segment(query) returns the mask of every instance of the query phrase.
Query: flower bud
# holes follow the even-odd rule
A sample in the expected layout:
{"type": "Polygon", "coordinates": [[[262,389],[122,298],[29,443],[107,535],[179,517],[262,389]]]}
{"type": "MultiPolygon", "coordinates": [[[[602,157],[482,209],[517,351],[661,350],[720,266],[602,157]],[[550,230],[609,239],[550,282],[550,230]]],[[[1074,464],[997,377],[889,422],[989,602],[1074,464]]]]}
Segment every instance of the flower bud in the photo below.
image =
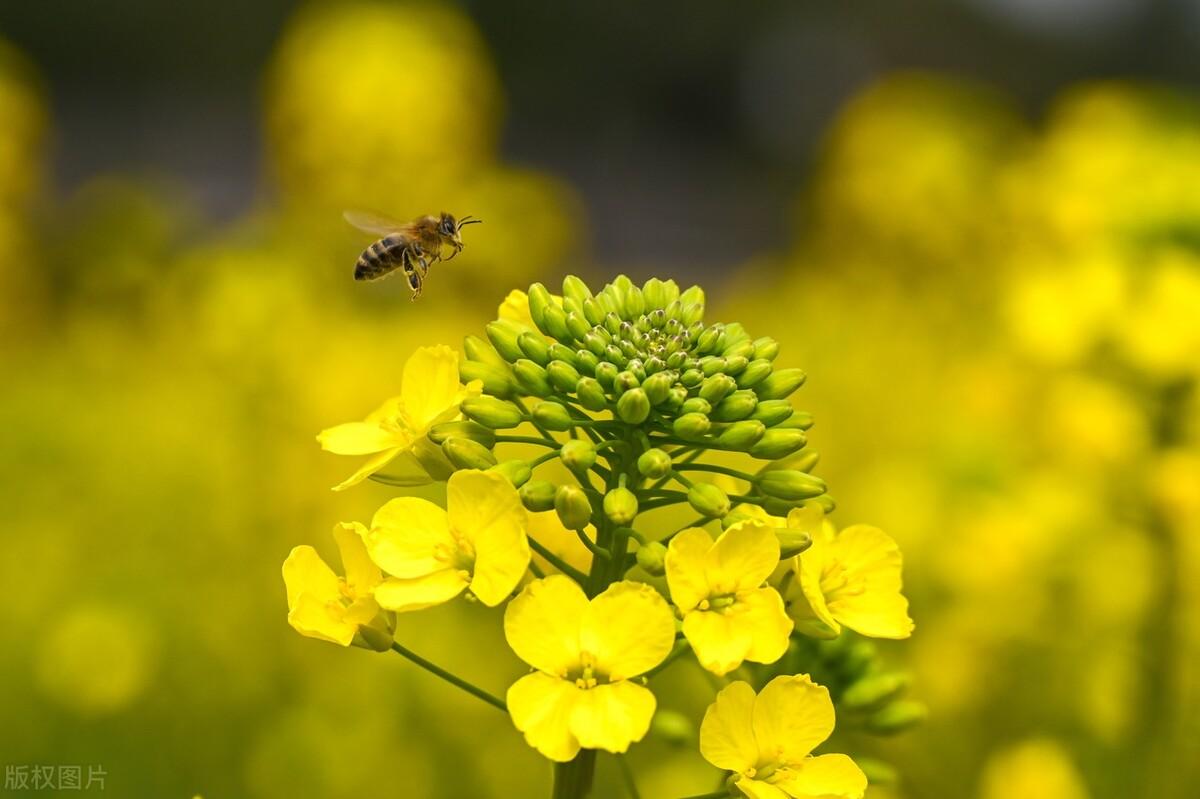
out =
{"type": "Polygon", "coordinates": [[[646,543],[638,548],[636,552],[636,560],[638,565],[651,576],[662,576],[665,572],[665,556],[668,548],[661,543],[656,541],[646,543]]]}
{"type": "Polygon", "coordinates": [[[779,352],[779,345],[777,341],[770,337],[762,337],[754,341],[754,359],[765,359],[769,361],[773,361],[779,352]]]}
{"type": "Polygon", "coordinates": [[[613,344],[607,344],[604,350],[603,357],[610,362],[620,367],[624,367],[628,362],[629,359],[619,347],[613,344]]]}
{"type": "Polygon", "coordinates": [[[604,410],[607,406],[607,401],[605,393],[599,382],[595,378],[585,377],[579,379],[576,386],[576,393],[580,402],[587,410],[596,411],[604,410]]]}
{"type": "Polygon", "coordinates": [[[521,500],[526,509],[532,512],[543,512],[555,508],[556,486],[548,481],[539,479],[526,482],[519,490],[521,500]]]}
{"type": "Polygon", "coordinates": [[[885,672],[863,676],[844,689],[841,700],[843,705],[849,710],[873,710],[881,707],[896,698],[906,690],[910,683],[909,675],[903,672],[885,672]]]}
{"type": "Polygon", "coordinates": [[[508,364],[499,354],[490,343],[476,336],[471,335],[464,338],[464,351],[467,360],[489,364],[500,367],[507,368],[508,364]]]}
{"type": "Polygon", "coordinates": [[[792,428],[804,430],[808,430],[813,426],[814,422],[812,414],[808,412],[798,411],[785,420],[777,424],[778,427],[792,428]]]}
{"type": "Polygon", "coordinates": [[[776,530],[776,536],[779,542],[782,561],[804,552],[812,545],[812,539],[808,532],[784,528],[776,530]]]}
{"type": "Polygon", "coordinates": [[[517,340],[522,332],[527,332],[527,328],[517,323],[506,320],[498,320],[488,323],[485,327],[485,331],[489,340],[496,351],[504,360],[511,363],[525,356],[519,346],[517,340]]]}
{"type": "Polygon", "coordinates": [[[928,710],[924,703],[913,700],[903,700],[894,702],[880,710],[867,719],[866,728],[874,733],[884,735],[897,733],[922,723],[927,719],[928,710]]]}
{"type": "Polygon", "coordinates": [[[737,388],[733,379],[723,374],[715,374],[705,379],[699,390],[699,396],[714,405],[737,388]]]}
{"type": "Polygon", "coordinates": [[[544,337],[529,330],[520,334],[517,339],[518,346],[529,359],[540,365],[545,365],[550,360],[548,343],[544,337]]]}
{"type": "Polygon", "coordinates": [[[535,423],[550,430],[559,432],[569,430],[573,425],[573,421],[567,408],[560,403],[550,400],[546,400],[539,403],[532,411],[532,418],[535,423]]]}
{"type": "Polygon", "coordinates": [[[711,412],[712,406],[708,401],[699,397],[693,397],[686,400],[683,404],[680,409],[682,413],[700,413],[706,415],[711,412]]]}
{"type": "Polygon", "coordinates": [[[802,385],[806,379],[806,373],[800,369],[785,369],[775,371],[754,388],[760,399],[766,400],[786,398],[802,385]]]}
{"type": "Polygon", "coordinates": [[[837,505],[835,500],[830,494],[823,494],[810,500],[806,500],[806,504],[813,503],[822,509],[825,514],[829,514],[836,510],[837,505]]]}
{"type": "Polygon", "coordinates": [[[563,463],[569,468],[575,471],[585,471],[593,466],[597,457],[597,452],[592,442],[581,439],[567,441],[562,445],[559,455],[563,463]]]}
{"type": "Polygon", "coordinates": [[[722,422],[730,422],[739,421],[750,416],[757,405],[757,396],[751,390],[739,390],[732,393],[714,405],[709,415],[713,421],[722,422]]]}
{"type": "Polygon", "coordinates": [[[490,449],[495,443],[495,435],[492,430],[476,422],[467,420],[440,423],[432,427],[428,434],[429,439],[435,443],[440,445],[453,436],[467,438],[478,442],[490,449]]]}
{"type": "Polygon", "coordinates": [[[726,493],[714,484],[708,483],[695,483],[689,490],[687,496],[688,501],[692,508],[705,517],[717,518],[722,517],[729,512],[731,503],[726,493]]]}
{"type": "Polygon", "coordinates": [[[760,474],[770,471],[782,469],[792,469],[804,472],[811,472],[819,460],[819,454],[814,450],[804,450],[779,460],[773,461],[765,465],[759,470],[760,474]]]}
{"type": "Polygon", "coordinates": [[[388,629],[378,616],[372,623],[359,626],[351,642],[353,646],[377,652],[385,652],[391,649],[394,639],[392,631],[388,629]]]}
{"type": "Polygon", "coordinates": [[[597,366],[595,370],[595,377],[605,389],[611,389],[620,370],[617,366],[608,361],[601,361],[597,366]]]}
{"type": "Polygon", "coordinates": [[[561,392],[566,393],[574,392],[580,377],[578,370],[568,362],[561,360],[552,360],[546,366],[547,376],[553,386],[561,392]]]}
{"type": "Polygon", "coordinates": [[[651,278],[643,285],[642,292],[644,304],[644,312],[649,312],[658,309],[664,308],[668,301],[665,289],[665,284],[659,278],[651,278]]]}
{"type": "Polygon", "coordinates": [[[498,473],[505,477],[514,487],[519,488],[529,481],[532,476],[532,470],[528,462],[524,460],[510,460],[498,464],[492,467],[489,471],[498,473]]]}
{"type": "Polygon", "coordinates": [[[651,479],[656,479],[666,476],[672,468],[672,460],[669,454],[658,448],[653,448],[647,450],[640,455],[637,461],[637,467],[640,474],[651,479]]]}
{"type": "Polygon", "coordinates": [[[576,339],[582,339],[589,332],[592,327],[581,313],[570,311],[566,317],[566,327],[571,336],[576,339]]]}
{"type": "Polygon", "coordinates": [[[867,778],[870,786],[891,787],[898,785],[900,781],[900,775],[896,767],[882,760],[856,755],[854,759],[867,778]]]}
{"type": "Polygon", "coordinates": [[[826,486],[823,480],[801,471],[789,469],[769,470],[758,476],[756,484],[764,494],[781,499],[794,501],[814,498],[826,492],[826,486]]]}
{"type": "Polygon", "coordinates": [[[476,361],[464,360],[459,362],[459,373],[460,379],[464,384],[476,380],[481,381],[485,393],[502,398],[510,396],[517,388],[510,369],[507,365],[502,366],[476,361]]]}
{"type": "Polygon", "coordinates": [[[744,420],[732,424],[727,427],[717,436],[716,445],[721,448],[739,451],[747,451],[764,436],[766,429],[761,422],[754,420],[744,420]]]}
{"type": "Polygon", "coordinates": [[[668,397],[674,381],[674,375],[669,372],[657,372],[649,377],[642,386],[650,402],[656,406],[663,404],[668,397]]]}
{"type": "Polygon", "coordinates": [[[464,399],[460,407],[463,414],[472,420],[493,430],[517,427],[524,419],[524,414],[518,406],[508,401],[483,395],[468,397],[464,399]]]}
{"type": "Polygon", "coordinates": [[[725,366],[725,359],[717,356],[705,356],[700,359],[700,364],[701,370],[705,377],[709,377],[719,373],[723,373],[725,366]]]}
{"type": "Polygon", "coordinates": [[[773,460],[783,458],[805,447],[807,442],[806,434],[802,431],[797,429],[774,429],[766,431],[765,435],[751,448],[750,453],[754,458],[773,460]]]}
{"type": "Polygon", "coordinates": [[[782,400],[760,400],[750,418],[760,420],[768,427],[773,427],[786,420],[793,415],[794,411],[789,401],[781,399],[782,400]]]}
{"type": "Polygon", "coordinates": [[[631,285],[624,296],[624,303],[627,318],[635,318],[639,316],[643,313],[645,306],[644,296],[641,289],[635,285],[631,285]]]}
{"type": "Polygon", "coordinates": [[[562,290],[564,298],[569,297],[581,306],[587,301],[592,299],[593,295],[586,283],[578,277],[573,275],[568,275],[563,279],[562,290]]]}
{"type": "Polygon", "coordinates": [[[620,332],[621,328],[622,318],[616,311],[607,313],[603,322],[603,327],[607,332],[613,336],[617,336],[620,332]]]}
{"type": "Polygon", "coordinates": [[[554,501],[554,506],[563,525],[569,529],[581,530],[591,522],[592,507],[583,489],[574,485],[563,485],[558,487],[554,501]]]}
{"type": "Polygon", "coordinates": [[[743,389],[752,387],[760,383],[773,373],[773,368],[772,363],[766,359],[757,359],[749,362],[736,378],[737,385],[743,389]]]}
{"type": "Polygon", "coordinates": [[[577,366],[577,356],[575,350],[559,342],[555,341],[549,343],[548,352],[550,360],[560,360],[574,367],[577,366]]]}
{"type": "Polygon", "coordinates": [[[703,372],[699,369],[687,369],[681,376],[680,381],[683,385],[689,388],[693,388],[700,385],[704,379],[703,372]]]}
{"type": "Polygon", "coordinates": [[[488,448],[477,442],[470,439],[458,437],[451,437],[442,443],[441,448],[448,460],[458,469],[489,469],[497,463],[495,455],[488,448]]]}
{"type": "Polygon", "coordinates": [[[711,423],[707,416],[700,413],[692,412],[681,415],[673,421],[673,431],[679,438],[690,441],[699,440],[710,430],[711,423]]]}
{"type": "Polygon", "coordinates": [[[566,323],[566,312],[556,304],[551,304],[545,310],[543,320],[544,332],[563,343],[568,343],[571,339],[566,323]]]}
{"type": "Polygon", "coordinates": [[[710,353],[719,347],[723,333],[723,328],[719,325],[713,325],[702,332],[697,340],[694,351],[700,354],[710,353]]]}
{"type": "Polygon", "coordinates": [[[732,344],[727,344],[725,349],[722,354],[726,359],[735,358],[742,358],[748,361],[754,357],[755,353],[755,345],[746,339],[732,344]]]}
{"type": "Polygon", "coordinates": [[[596,368],[600,361],[599,357],[594,353],[589,350],[581,349],[575,352],[574,364],[583,374],[594,375],[596,368]]]}
{"type": "Polygon", "coordinates": [[[533,361],[525,358],[520,358],[514,363],[513,372],[520,387],[533,396],[545,397],[553,394],[553,388],[549,381],[544,368],[533,361]]]}
{"type": "Polygon", "coordinates": [[[607,345],[607,343],[596,331],[600,328],[593,328],[593,330],[584,336],[582,340],[586,349],[595,355],[599,359],[604,357],[607,345]]]}
{"type": "Polygon", "coordinates": [[[669,390],[667,398],[663,403],[663,407],[672,413],[677,413],[689,396],[687,389],[680,385],[675,385],[669,390]]]}
{"type": "Polygon", "coordinates": [[[639,386],[640,382],[639,378],[631,371],[626,370],[617,374],[613,382],[613,393],[619,396],[630,390],[639,386]]]}
{"type": "Polygon", "coordinates": [[[545,286],[541,282],[531,284],[527,293],[530,314],[535,326],[545,334],[544,319],[545,310],[556,303],[554,298],[545,286]]]}
{"type": "Polygon", "coordinates": [[[622,394],[617,402],[616,414],[620,419],[628,424],[636,425],[644,422],[649,415],[652,406],[644,390],[640,388],[633,388],[622,394]]]}
{"type": "Polygon", "coordinates": [[[638,512],[638,501],[636,495],[628,489],[619,486],[607,492],[603,499],[603,508],[606,516],[617,525],[626,526],[632,523],[638,512]]]}
{"type": "Polygon", "coordinates": [[[727,356],[724,358],[725,362],[724,373],[733,376],[739,375],[747,366],[749,362],[747,358],[739,355],[727,356]]]}
{"type": "Polygon", "coordinates": [[[791,511],[796,508],[802,506],[802,503],[795,501],[790,501],[767,496],[762,502],[761,507],[768,515],[778,517],[786,518],[791,511]]]}
{"type": "Polygon", "coordinates": [[[601,323],[606,312],[599,301],[594,297],[583,301],[582,306],[583,312],[585,317],[593,326],[601,323]]]}

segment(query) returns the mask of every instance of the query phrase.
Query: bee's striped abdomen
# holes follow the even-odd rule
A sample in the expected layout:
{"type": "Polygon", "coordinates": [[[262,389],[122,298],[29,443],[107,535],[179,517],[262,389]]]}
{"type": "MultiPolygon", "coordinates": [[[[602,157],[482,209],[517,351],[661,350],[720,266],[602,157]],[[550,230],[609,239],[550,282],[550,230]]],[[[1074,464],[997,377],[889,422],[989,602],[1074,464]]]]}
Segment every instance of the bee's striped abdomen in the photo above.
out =
{"type": "Polygon", "coordinates": [[[392,235],[374,242],[359,256],[355,270],[355,279],[367,281],[381,278],[403,266],[407,271],[411,269],[405,256],[405,251],[410,247],[410,242],[399,236],[392,235]]]}

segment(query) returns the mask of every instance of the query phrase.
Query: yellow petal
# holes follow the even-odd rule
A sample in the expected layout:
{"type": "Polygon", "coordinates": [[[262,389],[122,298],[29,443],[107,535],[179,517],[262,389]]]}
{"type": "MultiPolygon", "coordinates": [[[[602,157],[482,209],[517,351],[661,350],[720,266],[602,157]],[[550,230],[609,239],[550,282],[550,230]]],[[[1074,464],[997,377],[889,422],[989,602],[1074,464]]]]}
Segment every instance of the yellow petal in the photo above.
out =
{"type": "Polygon", "coordinates": [[[442,569],[442,570],[418,577],[405,579],[392,577],[384,580],[376,587],[374,596],[379,605],[386,609],[401,612],[419,610],[447,602],[462,592],[468,586],[468,572],[456,569],[442,569]]]}
{"type": "Polygon", "coordinates": [[[749,683],[738,681],[729,684],[718,693],[714,701],[707,709],[700,727],[699,744],[701,753],[706,760],[718,768],[740,773],[756,766],[759,756],[752,724],[755,694],[749,683]]]}
{"type": "Polygon", "coordinates": [[[289,624],[302,635],[339,644],[348,647],[358,629],[357,624],[347,621],[345,617],[345,609],[338,601],[323,601],[312,594],[304,593],[298,596],[296,602],[289,612],[288,617],[289,624]]]}
{"type": "Polygon", "coordinates": [[[342,617],[345,622],[358,627],[370,624],[379,613],[380,609],[378,604],[372,596],[357,599],[346,608],[342,617]]]}
{"type": "Polygon", "coordinates": [[[452,348],[442,345],[418,348],[405,364],[402,378],[401,397],[404,414],[414,436],[424,435],[435,421],[449,409],[456,408],[461,401],[462,386],[459,379],[458,366],[458,355],[452,348]]]}
{"type": "Polygon", "coordinates": [[[454,473],[449,479],[447,489],[448,522],[452,530],[473,545],[475,553],[471,590],[484,605],[495,606],[507,599],[525,574],[530,560],[530,550],[526,535],[526,513],[517,491],[507,479],[496,473],[473,470],[463,470],[454,473]]]}
{"type": "Polygon", "coordinates": [[[581,628],[580,640],[581,648],[595,657],[597,669],[613,681],[631,678],[644,673],[660,663],[673,648],[675,631],[674,615],[661,595],[649,585],[631,581],[623,581],[614,584],[592,599],[581,628]]]}
{"type": "Polygon", "coordinates": [[[673,603],[683,612],[688,612],[709,596],[710,589],[707,577],[708,556],[713,544],[711,536],[703,528],[690,528],[675,535],[669,543],[665,561],[666,576],[673,603]]]}
{"type": "Polygon", "coordinates": [[[387,574],[401,578],[413,578],[423,576],[447,568],[445,558],[455,551],[455,543],[450,533],[445,510],[428,501],[413,497],[401,497],[390,500],[377,511],[365,539],[368,552],[372,560],[387,574]]]}
{"type": "Polygon", "coordinates": [[[408,445],[410,437],[395,429],[390,429],[375,423],[365,422],[351,422],[329,428],[318,434],[317,439],[322,449],[340,455],[366,455],[408,445]]]}
{"type": "Polygon", "coordinates": [[[885,638],[906,638],[910,636],[914,625],[908,614],[908,603],[901,593],[902,557],[897,543],[881,529],[864,525],[854,525],[843,530],[834,541],[830,556],[845,566],[848,591],[832,593],[826,600],[830,612],[839,622],[864,635],[885,638]]]}
{"type": "Polygon", "coordinates": [[[810,799],[814,797],[834,799],[863,799],[868,783],[866,776],[850,757],[843,754],[828,754],[806,759],[790,768],[779,771],[774,783],[794,799],[810,799]]]}
{"type": "Polygon", "coordinates": [[[370,558],[364,540],[367,530],[362,524],[355,522],[335,525],[333,535],[338,546],[348,586],[357,595],[367,595],[383,579],[379,568],[370,558]]]}
{"type": "Polygon", "coordinates": [[[506,606],[504,618],[505,635],[509,645],[522,660],[537,669],[561,677],[580,664],[580,632],[584,616],[588,609],[588,600],[582,589],[572,580],[562,575],[552,575],[542,579],[531,582],[506,606]]]}
{"type": "Polygon", "coordinates": [[[719,675],[725,674],[741,665],[752,645],[751,630],[737,624],[731,617],[719,612],[694,610],[684,616],[682,629],[698,660],[703,667],[719,675]]]}
{"type": "Polygon", "coordinates": [[[777,676],[763,688],[754,705],[753,726],[761,757],[770,762],[785,765],[800,763],[813,749],[827,739],[834,729],[835,721],[834,707],[827,689],[812,682],[808,675],[777,676]]]}
{"type": "Polygon", "coordinates": [[[583,748],[600,749],[616,753],[624,753],[631,743],[641,740],[647,732],[656,707],[656,699],[649,689],[628,681],[619,681],[578,692],[570,716],[570,730],[583,748]]]}
{"type": "Polygon", "coordinates": [[[792,591],[789,595],[793,602],[791,614],[801,625],[801,630],[808,634],[810,626],[815,633],[827,628],[832,634],[828,637],[836,637],[841,632],[841,627],[831,613],[821,588],[821,581],[829,555],[829,544],[824,533],[819,533],[813,540],[811,547],[797,557],[796,577],[799,588],[799,595],[792,591]],[[813,619],[818,624],[806,625],[807,619],[813,619]]]}
{"type": "Polygon", "coordinates": [[[710,554],[708,578],[713,594],[725,594],[756,588],[764,582],[778,564],[780,557],[780,548],[773,526],[757,520],[746,520],[733,525],[719,536],[710,554]]]}
{"type": "MultiPolygon", "coordinates": [[[[788,795],[778,787],[764,781],[745,778],[741,778],[734,783],[747,799],[787,799],[788,795]]],[[[828,799],[825,797],[809,797],[805,799],[828,799]]]]}
{"type": "Polygon", "coordinates": [[[338,577],[311,546],[303,545],[293,548],[283,564],[282,571],[287,593],[289,609],[294,609],[301,595],[307,594],[322,602],[327,601],[339,601],[341,597],[338,577]]]}
{"type": "Polygon", "coordinates": [[[417,451],[423,449],[428,442],[428,438],[417,441],[411,448],[402,450],[391,459],[386,465],[386,469],[381,468],[374,470],[373,474],[377,474],[386,479],[387,484],[398,487],[411,487],[427,485],[434,481],[425,467],[416,456],[417,451]]]}
{"type": "Polygon", "coordinates": [[[364,464],[345,480],[333,487],[333,491],[343,491],[360,483],[373,474],[381,470],[404,451],[399,448],[395,448],[382,451],[368,459],[364,464]]]}
{"type": "Polygon", "coordinates": [[[532,332],[537,329],[532,319],[528,302],[528,295],[523,290],[515,289],[508,294],[498,309],[498,319],[515,322],[527,326],[532,332]]]}
{"type": "Polygon", "coordinates": [[[764,587],[740,594],[735,603],[729,608],[727,615],[736,626],[749,632],[750,646],[745,655],[746,660],[759,663],[772,663],[782,657],[789,645],[793,623],[787,614],[781,597],[774,588],[764,587]]]}
{"type": "Polygon", "coordinates": [[[579,752],[580,744],[570,730],[570,720],[573,706],[580,691],[573,682],[556,678],[540,672],[524,676],[511,686],[506,695],[506,703],[515,727],[524,734],[526,742],[544,756],[556,762],[568,762],[579,752]]]}

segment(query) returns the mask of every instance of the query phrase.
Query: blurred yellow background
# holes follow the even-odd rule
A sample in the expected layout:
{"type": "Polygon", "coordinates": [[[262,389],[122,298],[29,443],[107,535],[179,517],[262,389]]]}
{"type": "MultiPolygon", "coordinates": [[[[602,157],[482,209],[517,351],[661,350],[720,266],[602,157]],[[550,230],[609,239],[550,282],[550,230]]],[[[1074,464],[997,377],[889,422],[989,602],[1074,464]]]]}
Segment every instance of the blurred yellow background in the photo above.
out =
{"type": "MultiPolygon", "coordinates": [[[[366,518],[393,490],[373,483],[335,495],[345,464],[318,451],[317,430],[364,414],[393,392],[412,348],[477,334],[508,290],[576,271],[606,279],[622,269],[649,276],[653,263],[594,263],[588,256],[584,206],[562,178],[505,162],[500,144],[506,102],[481,33],[464,13],[445,6],[326,5],[302,9],[288,25],[265,72],[262,128],[270,191],[240,219],[214,226],[177,185],[127,172],[89,179],[62,201],[50,198],[45,153],[56,125],[36,66],[10,46],[0,47],[0,402],[1,585],[6,588],[0,635],[0,764],[103,764],[112,795],[169,797],[545,796],[550,770],[498,714],[391,656],[316,644],[289,630],[279,564],[293,544],[308,542],[327,552],[333,522],[366,518]],[[471,213],[484,218],[453,265],[436,267],[421,303],[409,303],[399,280],[367,287],[348,278],[362,238],[339,220],[349,206],[471,213]]],[[[673,263],[659,275],[706,285],[711,319],[736,320],[783,343],[783,360],[810,373],[799,403],[818,418],[812,438],[844,523],[871,520],[899,539],[917,631],[911,641],[884,649],[889,662],[910,667],[931,721],[891,741],[854,741],[852,750],[892,763],[901,779],[869,797],[1017,799],[1190,798],[1200,783],[1200,182],[1200,103],[1186,94],[1128,82],[1083,82],[1060,95],[1036,124],[992,87],[932,73],[895,72],[856,91],[822,139],[810,179],[792,186],[791,244],[749,253],[704,276],[673,263]]],[[[524,670],[502,640],[498,610],[460,604],[401,618],[398,640],[497,693],[524,670]]],[[[649,799],[711,791],[712,775],[693,746],[656,735],[630,755],[649,799]]],[[[707,702],[703,677],[680,668],[661,705],[697,720],[707,702]]],[[[616,770],[602,759],[597,796],[621,796],[616,770]]]]}

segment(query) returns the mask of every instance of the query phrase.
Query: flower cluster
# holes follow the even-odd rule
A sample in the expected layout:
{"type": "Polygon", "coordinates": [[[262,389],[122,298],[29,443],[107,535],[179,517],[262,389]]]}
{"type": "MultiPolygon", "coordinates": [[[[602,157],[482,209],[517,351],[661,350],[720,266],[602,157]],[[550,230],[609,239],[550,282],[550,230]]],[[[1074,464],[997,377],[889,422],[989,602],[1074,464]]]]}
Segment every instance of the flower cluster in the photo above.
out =
{"type": "Polygon", "coordinates": [[[913,628],[901,590],[901,552],[886,532],[861,524],[837,531],[826,515],[836,507],[822,480],[810,474],[818,459],[806,446],[811,417],[794,409],[788,397],[806,380],[800,369],[776,367],[779,346],[770,338],[753,339],[739,324],[705,324],[703,290],[654,279],[639,287],[623,276],[594,294],[578,278],[568,277],[559,296],[538,284],[509,296],[483,338],[467,337],[464,359],[447,347],[422,348],[405,365],[401,393],[368,418],[325,430],[318,439],[329,452],[369,457],[337,490],[367,479],[399,487],[446,480],[446,507],[405,495],[387,501],[368,524],[342,523],[334,530],[347,575],[338,578],[311,547],[296,547],[284,565],[291,625],[303,634],[341,644],[398,652],[508,712],[529,745],[558,765],[555,796],[585,796],[597,749],[621,754],[647,734],[658,705],[650,680],[673,662],[686,657],[726,682],[700,725],[700,751],[709,762],[730,773],[723,794],[757,797],[863,797],[868,777],[847,755],[811,754],[834,731],[835,701],[866,729],[891,733],[920,719],[920,705],[901,698],[907,678],[884,669],[863,637],[906,638],[913,628]],[[532,669],[499,699],[421,659],[394,640],[395,614],[442,604],[464,594],[488,606],[504,605],[504,633],[513,652],[532,669]],[[693,511],[694,522],[662,528],[672,509],[693,511]]]}

